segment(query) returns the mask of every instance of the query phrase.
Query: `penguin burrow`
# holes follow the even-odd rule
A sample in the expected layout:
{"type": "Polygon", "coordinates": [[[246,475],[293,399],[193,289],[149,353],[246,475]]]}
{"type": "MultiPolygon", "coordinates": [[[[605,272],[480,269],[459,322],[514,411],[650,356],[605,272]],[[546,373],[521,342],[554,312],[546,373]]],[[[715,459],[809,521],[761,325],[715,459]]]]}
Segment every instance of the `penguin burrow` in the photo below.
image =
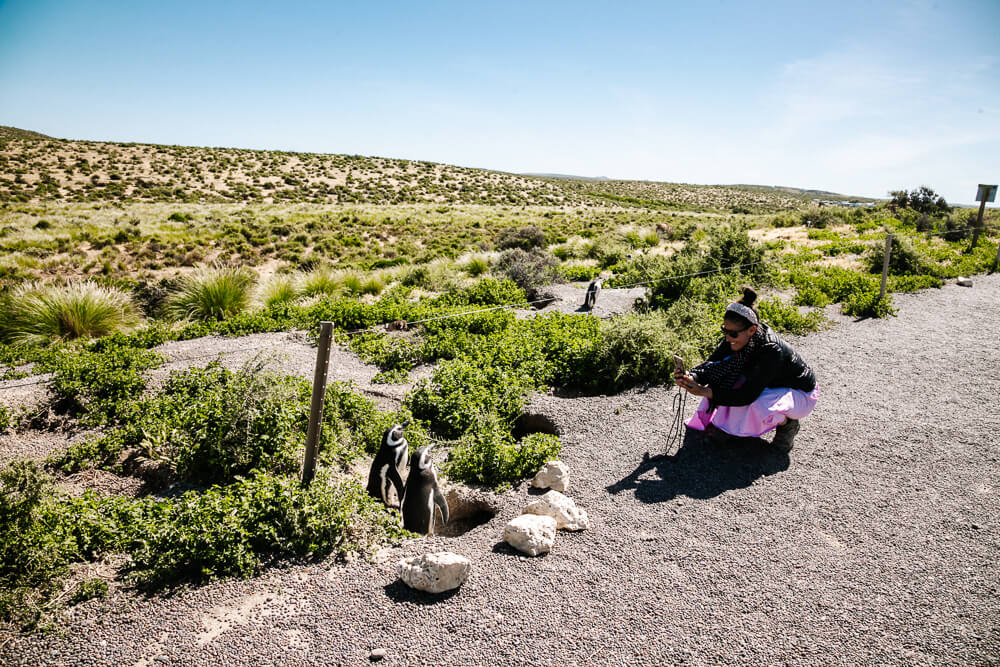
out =
{"type": "Polygon", "coordinates": [[[401,507],[404,529],[427,535],[434,535],[436,524],[436,509],[440,508],[443,526],[449,521],[449,510],[448,505],[440,489],[436,471],[429,455],[431,446],[427,446],[419,449],[411,455],[409,463],[409,473],[402,497],[401,507]]]}
{"type": "Polygon", "coordinates": [[[373,461],[369,474],[367,490],[370,495],[391,507],[399,506],[403,497],[404,489],[401,474],[405,465],[408,452],[408,443],[404,435],[404,429],[411,422],[407,421],[401,424],[396,424],[385,432],[379,449],[373,461]],[[389,488],[390,484],[395,490],[396,504],[390,502],[389,488]]]}

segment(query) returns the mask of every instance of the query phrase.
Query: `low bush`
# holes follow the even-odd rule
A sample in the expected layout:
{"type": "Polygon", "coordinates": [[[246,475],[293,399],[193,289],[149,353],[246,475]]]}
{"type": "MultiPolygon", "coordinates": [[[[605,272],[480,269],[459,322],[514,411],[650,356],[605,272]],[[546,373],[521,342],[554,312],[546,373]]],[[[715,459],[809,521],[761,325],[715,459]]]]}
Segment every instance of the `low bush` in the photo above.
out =
{"type": "MultiPolygon", "coordinates": [[[[899,237],[894,237],[891,245],[888,270],[891,275],[909,275],[934,274],[934,267],[924,253],[916,249],[912,242],[907,239],[899,237]]],[[[865,260],[869,272],[882,274],[885,252],[885,244],[876,244],[865,254],[865,260]]]]}
{"type": "Polygon", "coordinates": [[[534,475],[546,461],[556,458],[561,448],[557,436],[541,433],[531,434],[516,443],[510,432],[509,426],[495,414],[478,415],[473,426],[451,450],[444,470],[450,478],[463,482],[483,484],[499,491],[526,477],[534,475]]]}
{"type": "Polygon", "coordinates": [[[398,515],[388,512],[354,481],[335,481],[322,469],[309,487],[303,489],[297,478],[268,475],[258,471],[228,486],[215,486],[203,492],[190,491],[175,499],[101,497],[90,491],[74,499],[55,492],[50,481],[33,462],[14,462],[0,472],[0,619],[27,631],[47,628],[65,599],[72,604],[103,594],[107,586],[98,580],[85,580],[69,595],[62,595],[71,563],[96,559],[111,553],[127,554],[125,568],[133,581],[151,590],[223,576],[250,576],[275,560],[292,557],[309,559],[359,550],[409,535],[399,527],[398,515]]]}
{"type": "Polygon", "coordinates": [[[558,261],[551,255],[540,252],[530,252],[520,249],[506,250],[501,256],[498,265],[498,270],[524,291],[529,301],[538,297],[539,288],[560,280],[558,269],[558,261]]]}
{"type": "Polygon", "coordinates": [[[512,249],[519,249],[527,251],[538,248],[544,247],[546,240],[544,231],[540,228],[536,226],[527,226],[519,228],[508,228],[501,231],[496,244],[497,249],[501,250],[512,249]]]}
{"type": "Polygon", "coordinates": [[[244,311],[249,305],[255,280],[254,274],[248,268],[212,266],[202,268],[183,279],[180,285],[165,301],[164,308],[168,315],[177,319],[190,319],[198,321],[220,321],[231,317],[244,311]]]}
{"type": "Polygon", "coordinates": [[[133,329],[141,319],[139,310],[130,296],[120,290],[86,281],[62,287],[29,283],[19,285],[0,298],[0,342],[26,346],[48,344],[54,341],[81,338],[94,338],[133,329]]]}
{"type": "Polygon", "coordinates": [[[576,263],[562,263],[559,267],[559,272],[564,279],[568,281],[590,281],[597,277],[602,271],[600,267],[595,265],[576,263]]]}
{"type": "Polygon", "coordinates": [[[289,557],[318,558],[334,553],[347,553],[383,542],[397,540],[408,534],[400,528],[398,516],[389,512],[354,481],[335,481],[321,470],[308,487],[303,488],[296,478],[274,476],[256,472],[232,485],[213,487],[202,493],[188,492],[175,501],[163,503],[154,520],[144,525],[131,553],[131,575],[141,584],[148,587],[173,586],[182,581],[228,576],[248,577],[276,559],[289,557]]]}
{"type": "Polygon", "coordinates": [[[196,484],[227,483],[254,470],[264,470],[277,473],[292,473],[297,466],[296,447],[304,443],[304,427],[308,413],[307,403],[308,383],[292,378],[280,377],[264,371],[262,362],[257,361],[233,372],[215,363],[203,368],[193,368],[171,374],[160,393],[140,403],[135,423],[142,436],[140,446],[149,458],[168,461],[180,477],[196,484]]]}
{"type": "Polygon", "coordinates": [[[787,333],[801,335],[821,329],[829,323],[825,315],[818,311],[811,311],[805,314],[801,314],[796,307],[775,298],[760,301],[758,307],[761,319],[776,331],[780,333],[787,333]]]}
{"type": "Polygon", "coordinates": [[[883,298],[878,295],[880,290],[878,288],[871,290],[859,291],[851,294],[842,305],[842,312],[847,315],[851,315],[861,318],[870,317],[883,318],[896,314],[896,309],[893,305],[892,295],[887,293],[883,298]]]}
{"type": "Polygon", "coordinates": [[[84,422],[91,425],[114,424],[127,418],[132,402],[145,391],[147,371],[160,365],[165,360],[162,356],[144,349],[122,345],[104,344],[93,350],[65,350],[45,363],[39,370],[54,373],[50,385],[52,393],[72,411],[82,415],[84,422]]]}

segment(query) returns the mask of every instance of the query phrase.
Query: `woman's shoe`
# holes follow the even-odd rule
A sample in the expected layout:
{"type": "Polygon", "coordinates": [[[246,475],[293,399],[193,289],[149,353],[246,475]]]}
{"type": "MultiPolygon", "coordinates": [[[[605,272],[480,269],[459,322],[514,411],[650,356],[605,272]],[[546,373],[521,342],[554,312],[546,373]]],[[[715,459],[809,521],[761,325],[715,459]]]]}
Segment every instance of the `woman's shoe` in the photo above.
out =
{"type": "Polygon", "coordinates": [[[785,422],[775,428],[775,436],[771,444],[774,448],[783,453],[788,453],[793,449],[794,439],[800,428],[799,421],[787,417],[785,422]]]}

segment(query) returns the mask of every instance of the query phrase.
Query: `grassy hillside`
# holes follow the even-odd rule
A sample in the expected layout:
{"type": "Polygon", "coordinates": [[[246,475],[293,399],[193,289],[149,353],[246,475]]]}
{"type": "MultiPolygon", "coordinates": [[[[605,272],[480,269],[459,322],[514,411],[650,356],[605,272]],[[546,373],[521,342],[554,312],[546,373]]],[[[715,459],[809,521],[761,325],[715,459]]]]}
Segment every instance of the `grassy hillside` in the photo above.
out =
{"type": "Polygon", "coordinates": [[[600,207],[767,213],[798,209],[807,205],[812,196],[796,189],[758,186],[707,186],[648,182],[539,177],[397,159],[342,155],[63,140],[15,128],[0,127],[0,201],[27,202],[51,200],[74,202],[114,201],[121,202],[379,204],[407,204],[416,203],[600,207]]]}

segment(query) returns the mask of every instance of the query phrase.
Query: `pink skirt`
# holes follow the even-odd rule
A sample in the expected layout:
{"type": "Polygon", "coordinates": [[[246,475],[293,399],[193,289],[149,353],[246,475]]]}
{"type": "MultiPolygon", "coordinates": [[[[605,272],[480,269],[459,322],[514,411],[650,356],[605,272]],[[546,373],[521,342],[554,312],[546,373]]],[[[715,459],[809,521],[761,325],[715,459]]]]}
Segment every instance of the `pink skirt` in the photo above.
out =
{"type": "Polygon", "coordinates": [[[818,387],[809,393],[789,388],[767,388],[752,404],[740,406],[717,406],[709,413],[709,401],[703,398],[696,412],[686,423],[688,427],[701,431],[711,424],[716,428],[729,434],[740,437],[758,437],[770,431],[785,421],[786,417],[798,420],[810,414],[814,408],[818,398],[818,387]]]}

